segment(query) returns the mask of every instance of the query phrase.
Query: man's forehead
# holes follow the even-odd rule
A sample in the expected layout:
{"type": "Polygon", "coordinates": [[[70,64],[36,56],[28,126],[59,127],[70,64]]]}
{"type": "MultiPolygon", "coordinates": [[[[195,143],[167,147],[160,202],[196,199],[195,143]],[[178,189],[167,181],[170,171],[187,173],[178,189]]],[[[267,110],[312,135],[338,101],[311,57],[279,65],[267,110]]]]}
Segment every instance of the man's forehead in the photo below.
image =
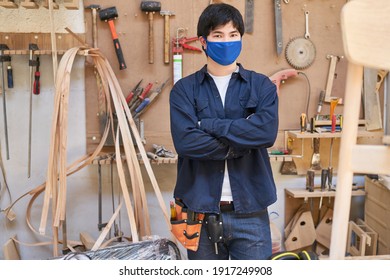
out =
{"type": "Polygon", "coordinates": [[[238,32],[237,28],[233,26],[233,23],[232,22],[228,22],[228,23],[224,25],[220,25],[216,27],[216,28],[211,31],[211,33],[224,32],[228,31],[229,32],[238,32]]]}

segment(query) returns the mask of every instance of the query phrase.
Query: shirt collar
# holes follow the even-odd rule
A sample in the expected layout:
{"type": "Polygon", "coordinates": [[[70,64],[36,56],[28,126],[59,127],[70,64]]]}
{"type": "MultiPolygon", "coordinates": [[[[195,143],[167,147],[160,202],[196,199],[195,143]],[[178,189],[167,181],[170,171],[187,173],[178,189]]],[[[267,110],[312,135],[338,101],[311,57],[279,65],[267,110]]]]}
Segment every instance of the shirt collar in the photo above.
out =
{"type": "MultiPolygon", "coordinates": [[[[243,66],[239,63],[237,63],[237,64],[239,68],[238,72],[234,72],[233,75],[237,75],[247,82],[249,77],[249,71],[243,68],[243,66]]],[[[207,75],[209,75],[207,71],[207,65],[205,65],[198,71],[197,75],[197,79],[200,84],[203,83],[207,75]]]]}

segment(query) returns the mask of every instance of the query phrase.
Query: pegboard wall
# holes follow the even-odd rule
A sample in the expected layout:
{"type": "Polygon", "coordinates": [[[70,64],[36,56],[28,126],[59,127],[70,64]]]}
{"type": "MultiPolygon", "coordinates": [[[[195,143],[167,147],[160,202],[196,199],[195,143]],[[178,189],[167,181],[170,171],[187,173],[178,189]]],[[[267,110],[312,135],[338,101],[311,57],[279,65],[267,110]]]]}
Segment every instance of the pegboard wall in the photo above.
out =
{"type": "MultiPolygon", "coordinates": [[[[327,55],[343,56],[339,18],[340,10],[347,0],[301,0],[279,1],[282,15],[283,52],[277,56],[275,38],[274,1],[252,1],[254,8],[253,32],[243,35],[243,50],[238,60],[244,67],[270,76],[278,71],[292,67],[287,61],[285,55],[286,46],[291,39],[305,36],[305,12],[309,12],[308,30],[316,51],[314,62],[308,68],[298,70],[304,74],[289,79],[280,86],[280,133],[276,145],[284,146],[284,130],[299,129],[299,120],[301,113],[305,112],[308,99],[308,118],[313,117],[316,112],[320,91],[326,88],[330,61],[327,55]]],[[[153,16],[154,44],[154,63],[149,63],[149,19],[147,14],[141,10],[141,1],[99,1],[100,8],[103,9],[115,6],[118,14],[114,22],[127,68],[120,71],[108,23],[97,18],[97,45],[110,61],[125,95],[142,79],[141,86],[145,87],[150,82],[155,89],[169,78],[169,82],[159,97],[141,117],[143,123],[147,151],[154,143],[173,149],[170,133],[169,112],[169,94],[173,84],[172,47],[172,39],[177,37],[179,27],[184,30],[183,36],[190,38],[195,36],[198,17],[211,0],[166,0],[158,1],[161,5],[161,11],[170,11],[173,15],[169,17],[170,49],[170,63],[164,63],[164,17],[158,11],[153,16]]],[[[97,87],[93,67],[86,62],[87,134],[87,150],[92,151],[100,140],[99,115],[99,102],[97,96],[97,87]]],[[[201,68],[207,62],[204,53],[190,50],[183,50],[183,77],[201,68]]],[[[331,96],[343,97],[346,63],[345,59],[340,59],[337,65],[331,96]]],[[[92,31],[92,10],[85,8],[86,40],[89,45],[93,46],[92,31]]],[[[223,2],[236,6],[245,16],[246,0],[227,0],[223,2]]],[[[325,103],[322,109],[323,114],[329,114],[329,103],[325,103]]],[[[84,8],[97,3],[88,0],[84,2],[84,8]]],[[[188,44],[200,49],[200,43],[195,41],[188,44]]],[[[343,106],[336,107],[336,114],[342,112],[343,106]]]]}

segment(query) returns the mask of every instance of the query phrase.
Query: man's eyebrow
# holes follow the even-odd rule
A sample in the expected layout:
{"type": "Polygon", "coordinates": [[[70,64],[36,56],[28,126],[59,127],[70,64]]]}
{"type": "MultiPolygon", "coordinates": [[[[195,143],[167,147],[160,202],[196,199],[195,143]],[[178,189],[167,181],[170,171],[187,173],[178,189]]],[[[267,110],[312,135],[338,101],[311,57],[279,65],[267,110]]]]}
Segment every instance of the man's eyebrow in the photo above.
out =
{"type": "MultiPolygon", "coordinates": [[[[217,34],[215,33],[222,34],[225,32],[219,30],[215,30],[213,31],[209,32],[215,34],[217,34]]],[[[227,33],[231,34],[234,33],[239,33],[239,31],[238,30],[234,30],[227,33]]]]}

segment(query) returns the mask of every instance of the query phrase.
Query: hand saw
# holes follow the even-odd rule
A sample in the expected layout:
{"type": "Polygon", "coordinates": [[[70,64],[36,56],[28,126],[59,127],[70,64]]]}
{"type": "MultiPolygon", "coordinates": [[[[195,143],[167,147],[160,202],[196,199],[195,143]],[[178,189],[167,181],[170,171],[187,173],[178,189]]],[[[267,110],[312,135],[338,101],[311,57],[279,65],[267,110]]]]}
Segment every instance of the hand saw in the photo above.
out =
{"type": "Polygon", "coordinates": [[[281,4],[281,0],[274,0],[274,4],[275,28],[275,37],[276,51],[278,56],[282,53],[283,49],[282,27],[282,15],[281,4]]]}
{"type": "Polygon", "coordinates": [[[248,33],[253,33],[254,15],[254,0],[246,0],[245,3],[245,32],[248,33]]]}

